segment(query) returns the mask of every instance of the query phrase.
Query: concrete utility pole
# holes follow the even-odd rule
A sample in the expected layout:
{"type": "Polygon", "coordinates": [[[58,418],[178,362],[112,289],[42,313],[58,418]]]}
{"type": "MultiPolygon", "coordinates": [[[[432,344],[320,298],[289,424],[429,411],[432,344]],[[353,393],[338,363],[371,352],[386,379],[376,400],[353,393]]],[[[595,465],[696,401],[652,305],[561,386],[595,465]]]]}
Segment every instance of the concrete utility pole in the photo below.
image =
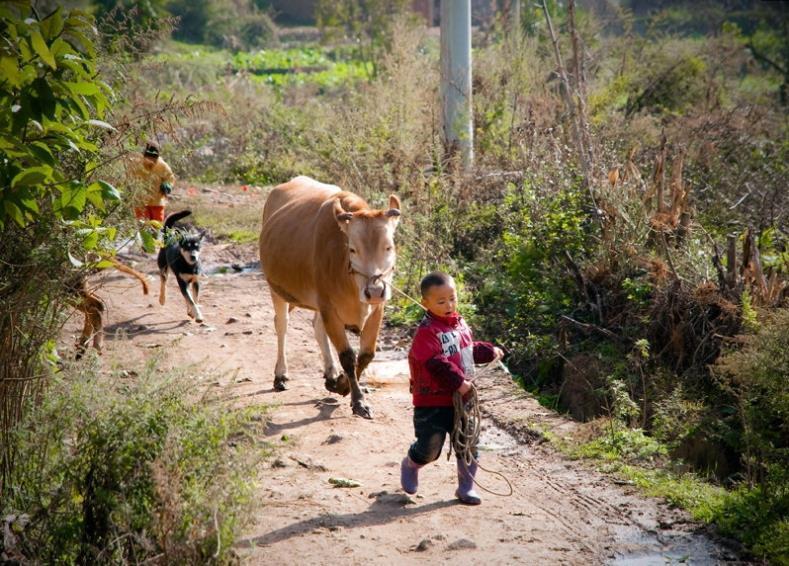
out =
{"type": "Polygon", "coordinates": [[[516,38],[520,37],[521,31],[521,4],[520,0],[510,0],[510,20],[511,32],[516,38]]]}
{"type": "Polygon", "coordinates": [[[446,152],[451,156],[459,151],[463,168],[470,169],[473,163],[473,129],[471,75],[471,7],[470,0],[441,0],[440,15],[442,124],[443,139],[446,152]]]}

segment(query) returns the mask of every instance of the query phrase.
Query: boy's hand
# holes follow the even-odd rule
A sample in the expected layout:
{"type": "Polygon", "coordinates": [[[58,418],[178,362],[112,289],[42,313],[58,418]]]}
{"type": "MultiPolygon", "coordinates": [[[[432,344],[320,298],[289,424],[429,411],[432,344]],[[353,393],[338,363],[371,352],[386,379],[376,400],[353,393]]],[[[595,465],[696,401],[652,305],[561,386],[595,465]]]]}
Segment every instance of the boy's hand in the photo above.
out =
{"type": "Polygon", "coordinates": [[[502,349],[494,346],[494,361],[499,361],[504,357],[504,353],[502,349]]]}
{"type": "Polygon", "coordinates": [[[465,380],[464,380],[458,389],[458,391],[461,395],[465,395],[471,389],[472,385],[471,381],[465,380]]]}

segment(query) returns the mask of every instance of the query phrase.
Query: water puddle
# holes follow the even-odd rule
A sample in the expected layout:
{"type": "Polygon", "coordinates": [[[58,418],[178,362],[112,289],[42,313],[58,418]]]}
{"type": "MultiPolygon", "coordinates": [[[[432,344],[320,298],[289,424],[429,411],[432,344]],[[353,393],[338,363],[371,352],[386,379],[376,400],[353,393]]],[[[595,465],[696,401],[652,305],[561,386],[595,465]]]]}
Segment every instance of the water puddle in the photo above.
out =
{"type": "Polygon", "coordinates": [[[251,261],[244,263],[236,263],[228,264],[210,265],[206,266],[205,271],[206,275],[213,276],[235,275],[260,272],[260,261],[251,261]]]}
{"type": "Polygon", "coordinates": [[[407,388],[409,381],[409,368],[405,352],[395,351],[383,351],[376,353],[376,357],[370,364],[365,372],[364,379],[368,385],[375,387],[391,387],[399,385],[403,385],[407,388]]]}
{"type": "Polygon", "coordinates": [[[508,432],[491,424],[487,421],[483,420],[482,426],[480,432],[478,448],[480,451],[493,452],[498,452],[505,456],[510,456],[518,454],[523,454],[525,447],[519,443],[515,437],[508,432]]]}
{"type": "Polygon", "coordinates": [[[722,563],[721,549],[704,535],[668,530],[658,531],[647,531],[635,526],[617,528],[617,547],[616,556],[605,563],[612,566],[663,566],[669,564],[714,565],[722,563]]]}

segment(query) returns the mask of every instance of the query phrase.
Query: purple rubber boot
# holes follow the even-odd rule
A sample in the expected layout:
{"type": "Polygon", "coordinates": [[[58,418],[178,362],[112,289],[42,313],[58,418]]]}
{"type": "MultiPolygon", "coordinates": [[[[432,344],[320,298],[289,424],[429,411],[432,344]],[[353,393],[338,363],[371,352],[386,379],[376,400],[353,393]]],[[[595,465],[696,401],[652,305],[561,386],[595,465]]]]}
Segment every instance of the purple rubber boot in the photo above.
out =
{"type": "Polygon", "coordinates": [[[481,504],[481,499],[474,488],[474,479],[478,467],[476,461],[467,466],[463,460],[457,459],[458,488],[455,493],[456,497],[463,503],[469,505],[477,505],[481,504]]]}
{"type": "Polygon", "coordinates": [[[411,494],[416,494],[418,487],[418,471],[422,466],[412,461],[407,455],[401,462],[401,486],[406,493],[411,494]]]}

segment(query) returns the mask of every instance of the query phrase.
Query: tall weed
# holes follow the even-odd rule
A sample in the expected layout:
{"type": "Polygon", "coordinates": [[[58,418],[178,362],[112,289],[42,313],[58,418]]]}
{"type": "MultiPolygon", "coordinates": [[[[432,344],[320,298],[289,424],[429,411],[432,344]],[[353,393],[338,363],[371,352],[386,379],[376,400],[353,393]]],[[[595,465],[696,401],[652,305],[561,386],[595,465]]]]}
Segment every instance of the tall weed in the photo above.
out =
{"type": "Polygon", "coordinates": [[[245,519],[257,464],[265,452],[258,435],[264,419],[260,409],[232,409],[225,401],[209,396],[207,382],[189,369],[162,375],[154,359],[132,381],[117,374],[103,375],[93,357],[93,363],[69,366],[54,376],[48,390],[15,429],[14,441],[19,452],[26,455],[14,468],[0,511],[6,524],[2,555],[7,560],[48,563],[137,563],[150,559],[195,563],[225,563],[233,558],[231,546],[245,519]]]}

